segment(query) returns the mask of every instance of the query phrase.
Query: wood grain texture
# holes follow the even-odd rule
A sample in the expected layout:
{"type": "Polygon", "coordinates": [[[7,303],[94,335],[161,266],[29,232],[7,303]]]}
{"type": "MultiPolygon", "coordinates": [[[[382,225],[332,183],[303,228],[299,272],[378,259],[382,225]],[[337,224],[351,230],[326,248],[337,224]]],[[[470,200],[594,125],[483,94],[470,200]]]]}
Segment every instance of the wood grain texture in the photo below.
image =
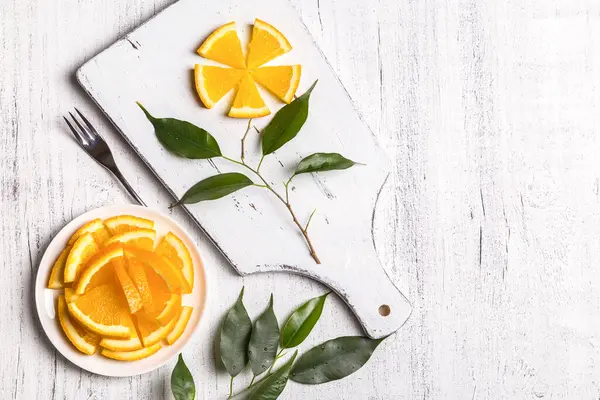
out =
{"type": "MultiPolygon", "coordinates": [[[[599,395],[600,283],[600,174],[599,155],[600,5],[590,0],[523,1],[461,0],[296,0],[292,1],[394,163],[394,175],[383,196],[384,206],[376,217],[375,241],[389,273],[414,305],[413,314],[403,329],[382,344],[367,366],[348,379],[316,387],[290,383],[282,399],[597,399],[599,395]]],[[[6,1],[0,2],[0,104],[0,265],[2,272],[0,339],[0,397],[20,399],[168,399],[171,366],[131,379],[108,379],[82,372],[55,354],[41,332],[33,312],[31,286],[41,253],[53,234],[73,217],[95,206],[130,201],[115,181],[81,152],[67,133],[59,117],[75,105],[90,114],[114,149],[124,173],[150,205],[163,208],[171,201],[74,82],[73,71],[86,60],[170,3],[166,1],[6,1]]],[[[238,277],[181,212],[173,216],[195,234],[219,295],[209,306],[209,319],[183,354],[197,382],[198,399],[226,398],[228,378],[223,371],[214,372],[212,339],[225,309],[233,302],[242,283],[246,285],[249,312],[255,317],[264,309],[270,291],[275,291],[275,311],[282,318],[306,298],[323,292],[322,286],[301,277],[280,275],[238,277]]],[[[361,329],[338,298],[330,298],[321,321],[303,348],[341,334],[358,334],[361,329]]]]}

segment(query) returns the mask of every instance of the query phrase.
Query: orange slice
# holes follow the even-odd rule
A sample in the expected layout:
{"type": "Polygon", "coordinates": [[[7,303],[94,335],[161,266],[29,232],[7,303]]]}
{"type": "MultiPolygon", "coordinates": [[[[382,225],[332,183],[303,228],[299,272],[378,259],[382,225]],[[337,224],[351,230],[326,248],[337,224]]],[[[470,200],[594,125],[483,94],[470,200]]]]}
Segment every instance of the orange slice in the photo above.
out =
{"type": "Polygon", "coordinates": [[[136,258],[140,261],[154,270],[168,285],[171,292],[184,293],[191,293],[191,288],[181,270],[166,258],[159,256],[153,252],[128,246],[124,248],[128,258],[136,258]]]}
{"type": "Polygon", "coordinates": [[[96,288],[92,289],[79,297],[74,301],[68,304],[69,311],[74,318],[89,330],[104,336],[120,338],[130,338],[132,335],[132,322],[122,296],[113,285],[104,285],[96,288]]]}
{"type": "Polygon", "coordinates": [[[157,343],[152,346],[133,351],[115,351],[104,349],[101,352],[102,355],[108,358],[123,361],[133,361],[142,359],[150,356],[154,354],[161,349],[162,345],[161,343],[157,343]]]}
{"type": "Polygon", "coordinates": [[[109,232],[101,219],[96,219],[87,223],[77,230],[73,235],[69,241],[68,245],[73,245],[78,238],[87,233],[91,233],[93,236],[98,246],[101,246],[110,236],[110,232],[109,232]]]}
{"type": "Polygon", "coordinates": [[[180,295],[176,294],[170,294],[168,300],[163,303],[163,307],[158,310],[158,312],[148,313],[155,318],[161,325],[165,325],[169,323],[173,316],[180,310],[181,306],[182,299],[180,295]]]}
{"type": "Polygon", "coordinates": [[[250,74],[246,73],[240,84],[232,106],[228,115],[234,118],[256,118],[265,116],[270,114],[270,110],[265,104],[259,92],[253,79],[250,74]]]}
{"type": "Polygon", "coordinates": [[[161,325],[154,319],[146,315],[143,312],[136,315],[136,320],[139,333],[143,343],[144,347],[149,347],[159,342],[167,336],[174,328],[179,318],[179,313],[173,316],[169,322],[165,325],[161,325]]]}
{"type": "Polygon", "coordinates": [[[142,299],[134,283],[127,273],[124,267],[123,263],[116,263],[114,267],[116,275],[124,294],[130,311],[133,314],[140,310],[143,305],[142,299]]]}
{"type": "Polygon", "coordinates": [[[301,65],[293,65],[291,66],[272,66],[259,68],[251,71],[252,76],[256,82],[268,90],[284,102],[289,104],[293,99],[299,84],[301,75],[301,65]]]}
{"type": "Polygon", "coordinates": [[[216,61],[234,68],[245,68],[246,65],[239,37],[237,33],[235,22],[230,22],[216,29],[203,43],[197,51],[200,56],[216,61]]]}
{"type": "Polygon", "coordinates": [[[64,296],[67,303],[69,303],[75,300],[80,296],[74,293],[76,292],[71,288],[65,288],[64,291],[64,296]]]}
{"type": "Polygon", "coordinates": [[[195,65],[195,84],[197,92],[202,102],[206,108],[211,108],[224,96],[238,85],[244,75],[244,71],[239,69],[227,68],[213,66],[199,65],[195,65]]]}
{"type": "Polygon", "coordinates": [[[96,255],[87,264],[85,269],[78,280],[75,293],[79,295],[85,293],[86,289],[94,277],[101,271],[105,272],[110,277],[112,274],[110,266],[114,266],[110,262],[117,258],[124,257],[123,248],[118,244],[107,247],[96,255]],[[107,271],[103,271],[106,267],[107,271]]]}
{"type": "Polygon", "coordinates": [[[126,232],[141,229],[154,229],[154,221],[142,218],[129,215],[121,215],[114,217],[110,218],[104,221],[104,223],[108,228],[113,235],[117,235],[126,232]]]}
{"type": "Polygon", "coordinates": [[[142,343],[137,335],[136,336],[128,339],[124,339],[104,338],[100,341],[99,345],[104,348],[112,351],[119,352],[125,352],[134,351],[142,348],[143,347],[142,343]]]}
{"type": "Polygon", "coordinates": [[[155,251],[157,255],[162,256],[166,258],[182,270],[184,276],[190,287],[193,288],[194,280],[194,268],[191,256],[188,249],[180,238],[171,232],[170,232],[162,238],[155,251]]]}
{"type": "Polygon", "coordinates": [[[52,268],[50,276],[47,287],[50,289],[59,289],[63,287],[64,271],[65,265],[72,246],[67,246],[61,253],[58,258],[55,262],[52,268]]]}
{"type": "Polygon", "coordinates": [[[170,293],[169,289],[165,281],[151,268],[148,267],[144,269],[151,292],[152,296],[152,304],[143,308],[146,314],[154,318],[162,325],[166,325],[181,306],[181,302],[182,300],[180,295],[170,293]]]}
{"type": "Polygon", "coordinates": [[[143,266],[139,260],[135,258],[131,258],[133,259],[128,259],[128,274],[133,282],[141,298],[142,303],[144,307],[151,307],[153,302],[151,289],[148,280],[146,272],[143,266]]]}
{"type": "Polygon", "coordinates": [[[67,258],[64,271],[64,282],[67,283],[73,282],[78,276],[82,268],[93,255],[97,253],[99,249],[91,233],[85,233],[76,240],[67,258]]]}
{"type": "Polygon", "coordinates": [[[183,306],[180,313],[173,328],[170,333],[166,336],[166,340],[168,344],[173,344],[184,332],[189,320],[193,310],[193,308],[188,306],[183,306]]]}
{"type": "Polygon", "coordinates": [[[59,322],[65,334],[71,343],[80,351],[85,354],[91,355],[96,353],[97,348],[100,338],[96,335],[86,330],[78,324],[70,319],[67,306],[67,302],[65,301],[65,297],[61,295],[58,299],[57,311],[59,322]]]}
{"type": "Polygon", "coordinates": [[[248,68],[256,68],[289,51],[293,48],[289,42],[281,32],[271,25],[259,19],[255,19],[252,34],[252,38],[248,46],[248,53],[247,62],[248,68]]]}
{"type": "Polygon", "coordinates": [[[105,244],[107,246],[117,243],[128,244],[132,246],[148,250],[153,250],[156,238],[156,231],[152,229],[147,229],[143,228],[122,233],[116,235],[110,238],[105,244]]]}

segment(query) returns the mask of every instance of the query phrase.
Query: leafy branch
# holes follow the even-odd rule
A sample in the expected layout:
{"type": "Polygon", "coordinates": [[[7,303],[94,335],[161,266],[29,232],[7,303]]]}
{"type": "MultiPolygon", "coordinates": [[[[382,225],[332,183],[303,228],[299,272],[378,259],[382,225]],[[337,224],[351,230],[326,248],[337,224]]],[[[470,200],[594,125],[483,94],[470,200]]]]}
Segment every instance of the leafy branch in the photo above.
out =
{"type": "Polygon", "coordinates": [[[223,173],[205,179],[192,186],[172,207],[184,204],[194,204],[202,201],[218,199],[249,186],[264,188],[274,195],[287,209],[294,223],[303,236],[309,249],[310,254],[317,264],[321,263],[308,232],[309,226],[316,210],[312,212],[306,223],[302,224],[292,206],[289,194],[289,186],[296,175],[346,169],[358,164],[337,153],[315,153],[306,157],[299,162],[293,174],[284,184],[285,194],[281,195],[259,171],[266,156],[274,152],[296,137],[308,118],[310,96],[317,83],[316,80],[307,91],[289,104],[281,108],[261,132],[261,158],[256,169],[246,162],[245,141],[251,129],[251,119],[241,140],[240,161],[223,155],[216,139],[207,131],[188,122],[170,118],[157,118],[151,115],[139,102],[137,103],[154,127],[156,136],[161,144],[174,154],[190,159],[207,159],[220,157],[251,172],[261,183],[256,183],[243,173],[223,173]]]}

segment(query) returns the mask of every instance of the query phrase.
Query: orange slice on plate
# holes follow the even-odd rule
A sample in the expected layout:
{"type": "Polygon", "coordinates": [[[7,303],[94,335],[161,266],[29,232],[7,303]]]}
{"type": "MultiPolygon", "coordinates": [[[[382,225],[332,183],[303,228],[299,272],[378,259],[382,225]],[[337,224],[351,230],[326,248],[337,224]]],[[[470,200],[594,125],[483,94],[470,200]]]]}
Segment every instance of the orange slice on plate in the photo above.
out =
{"type": "Polygon", "coordinates": [[[137,258],[132,258],[128,260],[128,274],[133,282],[141,298],[142,303],[144,307],[151,307],[153,302],[152,292],[149,284],[146,272],[142,264],[137,258]]]}
{"type": "Polygon", "coordinates": [[[270,114],[270,110],[266,105],[259,92],[253,79],[247,72],[241,81],[232,106],[228,115],[234,118],[256,118],[265,116],[270,114]]]}
{"type": "Polygon", "coordinates": [[[90,355],[96,353],[97,347],[100,339],[96,334],[89,332],[78,324],[70,319],[67,306],[67,302],[65,301],[65,297],[61,295],[58,299],[57,309],[59,322],[65,334],[71,343],[80,351],[85,354],[90,355]]]}
{"type": "Polygon", "coordinates": [[[192,307],[184,306],[181,310],[172,330],[166,337],[167,344],[173,344],[184,332],[189,320],[192,313],[193,309],[192,307]]]}
{"type": "Polygon", "coordinates": [[[52,289],[58,289],[63,288],[64,270],[68,256],[72,247],[73,246],[67,246],[61,253],[58,258],[53,265],[48,283],[47,288],[52,289]]]}
{"type": "Polygon", "coordinates": [[[82,268],[99,250],[95,240],[91,233],[85,233],[76,240],[67,258],[64,270],[64,282],[69,283],[76,280],[82,268]]]}
{"type": "Polygon", "coordinates": [[[273,66],[263,67],[250,71],[254,80],[284,102],[289,104],[293,99],[299,84],[301,75],[301,65],[294,65],[290,66],[273,66]]]}
{"type": "Polygon", "coordinates": [[[118,263],[114,265],[114,267],[116,276],[119,282],[122,289],[129,308],[129,311],[133,314],[140,310],[143,306],[142,299],[134,283],[127,273],[124,267],[123,263],[118,263]]]}
{"type": "Polygon", "coordinates": [[[144,347],[149,347],[159,342],[167,336],[174,328],[179,318],[179,313],[175,314],[167,324],[163,325],[159,324],[155,319],[141,312],[136,315],[137,327],[144,347]]]}
{"type": "Polygon", "coordinates": [[[190,253],[188,249],[180,238],[171,232],[170,232],[162,238],[155,251],[157,255],[164,257],[181,269],[186,280],[191,288],[193,288],[194,280],[194,267],[190,253]]]}
{"type": "Polygon", "coordinates": [[[162,345],[161,343],[157,343],[152,346],[143,348],[133,351],[115,351],[104,349],[101,352],[102,355],[108,358],[123,361],[133,361],[142,359],[150,356],[154,354],[161,349],[162,345]]]}
{"type": "Polygon", "coordinates": [[[259,19],[255,19],[252,34],[252,38],[248,46],[247,66],[251,69],[258,67],[285,53],[289,52],[293,48],[289,42],[281,32],[271,25],[259,19]]]}
{"type": "Polygon", "coordinates": [[[218,28],[205,40],[197,51],[200,56],[216,61],[234,68],[245,68],[246,66],[241,44],[236,28],[235,22],[230,22],[218,28]]]}
{"type": "Polygon", "coordinates": [[[140,229],[154,229],[154,221],[143,218],[133,216],[129,215],[121,215],[114,217],[110,218],[104,221],[104,223],[108,228],[113,235],[117,235],[122,233],[140,229]]]}
{"type": "Polygon", "coordinates": [[[85,224],[75,232],[69,241],[68,245],[73,245],[78,238],[87,233],[91,233],[93,236],[98,246],[101,246],[110,236],[110,232],[109,232],[101,219],[95,219],[85,224]]]}
{"type": "MultiPolygon", "coordinates": [[[[123,249],[119,244],[107,247],[96,255],[90,260],[78,281],[77,280],[76,294],[80,295],[85,293],[86,289],[92,280],[98,274],[103,271],[109,277],[113,276],[111,270],[114,270],[113,265],[111,261],[118,258],[122,258],[124,254],[123,249]]],[[[101,283],[105,283],[102,279],[101,283]]]]}
{"type": "Polygon", "coordinates": [[[132,323],[123,295],[119,293],[114,285],[102,285],[89,291],[79,297],[74,301],[67,304],[71,315],[81,324],[91,331],[104,336],[119,338],[131,338],[132,334],[132,323]]]}
{"type": "Polygon", "coordinates": [[[147,229],[143,228],[118,234],[112,237],[107,241],[106,240],[105,246],[108,246],[112,244],[119,243],[126,244],[143,249],[149,250],[153,250],[154,248],[156,237],[156,231],[152,229],[147,229]]]}
{"type": "Polygon", "coordinates": [[[211,108],[222,98],[239,84],[244,75],[244,70],[238,69],[218,67],[217,66],[195,65],[195,84],[197,92],[202,102],[206,108],[211,108]]]}
{"type": "Polygon", "coordinates": [[[124,339],[104,338],[100,341],[99,345],[104,348],[116,352],[125,352],[134,351],[142,348],[143,347],[142,343],[137,335],[128,339],[124,339]]]}
{"type": "Polygon", "coordinates": [[[186,294],[191,293],[191,288],[181,270],[166,258],[159,256],[153,252],[128,246],[124,248],[128,258],[136,258],[144,264],[152,268],[167,284],[171,292],[182,293],[186,294]]]}

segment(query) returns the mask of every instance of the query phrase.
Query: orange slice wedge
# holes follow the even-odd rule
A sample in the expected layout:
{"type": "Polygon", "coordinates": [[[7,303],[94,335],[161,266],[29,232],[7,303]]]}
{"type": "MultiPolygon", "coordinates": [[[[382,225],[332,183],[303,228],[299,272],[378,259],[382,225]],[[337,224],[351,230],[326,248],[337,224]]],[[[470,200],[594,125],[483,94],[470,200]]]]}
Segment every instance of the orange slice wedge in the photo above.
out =
{"type": "Polygon", "coordinates": [[[99,250],[95,240],[91,233],[85,233],[76,240],[67,258],[64,270],[64,282],[69,283],[76,280],[82,268],[99,250]]]}
{"type": "Polygon", "coordinates": [[[105,285],[92,289],[79,297],[74,301],[67,304],[71,315],[81,324],[91,331],[104,336],[119,338],[131,338],[132,334],[132,322],[122,296],[113,285],[105,285]]]}
{"type": "Polygon", "coordinates": [[[218,28],[205,40],[197,51],[200,56],[216,61],[234,68],[245,68],[246,65],[239,37],[237,33],[235,22],[230,22],[218,28]]]}
{"type": "Polygon", "coordinates": [[[100,341],[99,345],[105,349],[117,352],[125,352],[134,351],[142,348],[143,347],[142,343],[137,335],[136,336],[128,339],[124,339],[104,338],[100,341]]]}
{"type": "Polygon", "coordinates": [[[179,318],[179,313],[175,314],[167,324],[163,325],[159,324],[156,320],[146,315],[143,312],[136,315],[136,320],[139,333],[143,343],[144,347],[149,347],[159,342],[167,336],[174,328],[179,318]]]}
{"type": "Polygon", "coordinates": [[[193,309],[192,307],[184,306],[181,310],[172,330],[170,332],[165,338],[168,344],[173,344],[184,332],[189,320],[192,313],[193,309]]]}
{"type": "Polygon", "coordinates": [[[115,351],[104,349],[101,352],[102,355],[108,358],[123,361],[133,361],[142,359],[150,356],[154,354],[161,349],[162,345],[161,343],[157,343],[152,346],[143,348],[133,351],[115,351]]]}
{"type": "Polygon", "coordinates": [[[59,296],[57,308],[59,322],[65,334],[71,343],[80,351],[85,354],[90,355],[96,353],[97,348],[100,338],[95,334],[89,332],[75,322],[70,319],[67,306],[67,303],[64,296],[59,296]]]}
{"type": "Polygon", "coordinates": [[[53,265],[48,283],[47,288],[52,289],[58,289],[63,288],[64,270],[68,256],[70,252],[72,246],[67,246],[61,253],[58,258],[53,265]]]}
{"type": "Polygon", "coordinates": [[[110,232],[109,232],[101,219],[95,219],[85,224],[75,232],[69,241],[68,245],[73,245],[78,238],[87,233],[91,233],[93,236],[98,246],[101,246],[110,236],[110,232]]]}
{"type": "Polygon", "coordinates": [[[147,229],[143,228],[122,233],[116,235],[112,237],[107,241],[106,240],[105,246],[117,243],[127,244],[136,247],[147,250],[153,250],[154,248],[156,237],[156,231],[152,229],[147,229]]]}
{"type": "Polygon", "coordinates": [[[154,229],[154,221],[142,218],[129,215],[121,215],[114,217],[110,218],[104,221],[104,223],[108,228],[113,235],[117,235],[122,233],[140,229],[154,229]]]}
{"type": "Polygon", "coordinates": [[[259,19],[256,19],[253,27],[252,38],[248,46],[248,50],[247,65],[250,69],[258,67],[285,53],[289,52],[293,48],[289,42],[281,32],[271,25],[259,19]]]}
{"type": "Polygon", "coordinates": [[[107,247],[96,255],[89,261],[77,282],[76,290],[76,294],[80,295],[85,293],[87,287],[95,276],[102,271],[110,277],[112,275],[111,268],[114,265],[110,262],[118,258],[122,258],[124,254],[123,249],[119,244],[107,247]],[[103,271],[106,267],[107,271],[103,271]]]}
{"type": "Polygon", "coordinates": [[[191,288],[181,270],[166,258],[159,256],[153,252],[128,246],[124,248],[128,258],[136,258],[144,264],[152,268],[167,284],[171,292],[182,293],[186,294],[191,292],[191,288]]]}
{"type": "Polygon", "coordinates": [[[162,238],[155,251],[157,255],[164,257],[181,269],[186,280],[191,288],[193,289],[194,279],[194,268],[191,256],[188,249],[180,238],[171,232],[170,232],[162,238]]]}
{"type": "Polygon", "coordinates": [[[202,102],[206,108],[211,108],[222,98],[239,84],[244,75],[244,71],[239,69],[227,68],[213,66],[199,65],[195,65],[195,84],[197,92],[202,102]]]}
{"type": "Polygon", "coordinates": [[[265,116],[270,114],[270,110],[266,105],[259,92],[253,79],[249,73],[246,73],[239,85],[238,90],[231,108],[228,115],[234,118],[256,118],[265,116]]]}
{"type": "Polygon", "coordinates": [[[152,294],[150,286],[148,280],[146,272],[142,264],[137,258],[128,259],[128,274],[133,282],[141,298],[142,303],[144,307],[151,307],[153,302],[152,294]]]}
{"type": "Polygon", "coordinates": [[[256,82],[268,90],[284,102],[289,104],[293,99],[299,85],[301,74],[301,65],[293,65],[291,66],[276,66],[262,67],[251,71],[252,76],[256,82]]]}
{"type": "Polygon", "coordinates": [[[140,310],[143,306],[142,299],[134,283],[127,273],[124,267],[123,263],[116,263],[114,267],[116,275],[122,289],[128,305],[129,311],[133,314],[140,310]]]}

